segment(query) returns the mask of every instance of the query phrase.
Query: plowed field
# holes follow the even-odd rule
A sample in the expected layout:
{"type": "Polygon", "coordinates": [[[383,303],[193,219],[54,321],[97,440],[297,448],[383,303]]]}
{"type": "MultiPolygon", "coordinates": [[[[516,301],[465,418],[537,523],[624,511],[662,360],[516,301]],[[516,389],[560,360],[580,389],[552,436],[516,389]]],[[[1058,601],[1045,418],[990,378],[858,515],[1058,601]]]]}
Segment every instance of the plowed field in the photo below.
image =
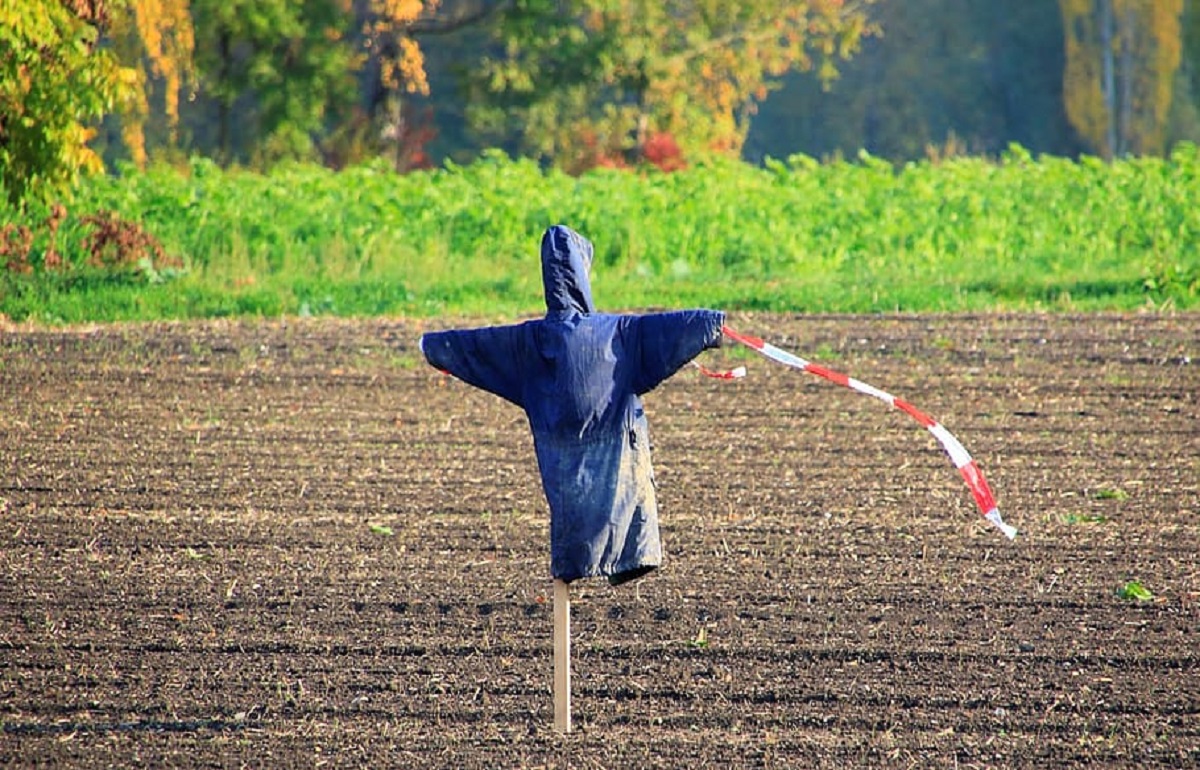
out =
{"type": "Polygon", "coordinates": [[[685,369],[647,396],[667,563],[658,572],[624,587],[586,580],[574,585],[574,733],[552,731],[551,617],[547,516],[523,414],[424,365],[415,346],[421,325],[399,320],[172,324],[0,332],[0,767],[207,767],[252,766],[687,768],[712,767],[1187,767],[1200,761],[1200,315],[731,317],[731,325],[903,397],[942,421],[974,455],[1020,538],[1011,543],[979,517],[966,487],[933,438],[899,410],[730,346],[703,355],[708,366],[748,364],[749,378],[723,383],[685,369]]]}

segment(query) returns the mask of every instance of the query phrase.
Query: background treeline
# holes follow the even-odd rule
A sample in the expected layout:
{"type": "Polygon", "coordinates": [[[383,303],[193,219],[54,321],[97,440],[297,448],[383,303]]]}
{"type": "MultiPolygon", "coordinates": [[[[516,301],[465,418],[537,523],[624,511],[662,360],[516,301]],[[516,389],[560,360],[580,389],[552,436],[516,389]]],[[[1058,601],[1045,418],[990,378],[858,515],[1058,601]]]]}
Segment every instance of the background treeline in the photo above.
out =
{"type": "Polygon", "coordinates": [[[827,90],[802,74],[789,74],[782,89],[767,100],[751,130],[745,154],[753,160],[794,147],[816,157],[836,152],[851,155],[863,147],[876,156],[905,160],[946,152],[995,155],[1014,142],[1038,154],[1081,155],[1161,154],[1178,141],[1195,141],[1200,136],[1197,109],[1200,63],[1200,1],[1142,0],[1024,0],[1004,3],[979,0],[906,0],[880,3],[871,10],[883,33],[865,41],[861,53],[841,67],[841,77],[827,90]]]}
{"type": "MultiPolygon", "coordinates": [[[[602,2],[593,3],[445,1],[413,13],[400,40],[409,40],[424,60],[407,59],[410,72],[385,73],[389,51],[371,36],[372,2],[349,3],[343,19],[328,15],[336,0],[281,3],[295,11],[295,19],[260,19],[269,2],[241,3],[243,13],[259,15],[257,38],[238,29],[237,3],[190,0],[197,17],[196,68],[177,134],[160,109],[150,136],[150,152],[178,149],[228,161],[261,164],[282,156],[307,155],[335,165],[389,152],[400,167],[470,160],[490,145],[573,168],[629,156],[637,141],[639,115],[607,122],[597,116],[638,100],[630,73],[590,77],[567,66],[585,67],[585,57],[638,57],[635,43],[670,39],[670,24],[647,9],[685,17],[698,3],[602,2]],[[598,8],[628,23],[606,25],[630,50],[582,51],[563,27],[586,28],[585,16],[598,8]],[[582,85],[597,92],[585,109],[573,109],[571,91],[582,85]],[[224,9],[224,32],[207,21],[205,4],[224,9]],[[302,88],[311,104],[285,104],[289,87],[302,88]],[[277,52],[299,44],[309,52],[294,62],[277,52]],[[335,46],[322,24],[341,31],[335,46]],[[521,91],[522,79],[541,96],[521,91]],[[575,141],[555,135],[577,130],[575,141]]],[[[711,107],[703,118],[690,114],[685,122],[727,122],[727,137],[715,126],[691,138],[678,119],[651,108],[649,131],[665,130],[686,153],[718,146],[753,161],[802,153],[818,157],[866,152],[901,162],[939,152],[999,155],[1013,141],[1037,153],[1080,155],[1162,154],[1178,140],[1200,140],[1197,98],[1200,94],[1200,0],[1025,0],[1013,4],[978,0],[882,0],[874,3],[847,3],[826,31],[808,36],[807,50],[783,57],[784,72],[768,73],[730,109],[720,105],[719,82],[709,85],[711,107]],[[844,48],[823,61],[825,34],[841,35],[844,48]]],[[[749,5],[736,30],[774,22],[796,3],[708,3],[719,13],[749,5]]],[[[670,97],[700,101],[689,84],[705,63],[662,78],[670,97]]],[[[714,23],[698,41],[664,45],[659,57],[713,44],[729,31],[714,23]]],[[[728,66],[727,80],[740,90],[755,62],[728,66]]],[[[754,57],[740,41],[729,49],[732,56],[754,57]]],[[[108,157],[123,153],[113,142],[108,157]]]]}
{"type": "Polygon", "coordinates": [[[575,173],[596,166],[629,166],[648,160],[668,170],[713,152],[759,162],[765,157],[853,155],[860,150],[895,161],[959,154],[997,155],[1014,142],[1040,155],[1164,155],[1175,143],[1200,139],[1200,0],[820,0],[798,3],[769,0],[229,0],[0,0],[0,172],[11,200],[82,169],[164,161],[182,166],[190,155],[262,170],[289,159],[338,168],[383,156],[399,171],[469,160],[494,147],[575,173]]]}

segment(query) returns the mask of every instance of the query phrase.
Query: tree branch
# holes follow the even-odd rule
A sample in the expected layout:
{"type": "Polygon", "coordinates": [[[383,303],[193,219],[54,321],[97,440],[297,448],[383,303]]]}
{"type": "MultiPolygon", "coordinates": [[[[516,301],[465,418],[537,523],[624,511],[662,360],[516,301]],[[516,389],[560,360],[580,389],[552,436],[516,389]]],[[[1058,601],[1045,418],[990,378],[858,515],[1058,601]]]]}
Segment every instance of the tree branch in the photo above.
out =
{"type": "Polygon", "coordinates": [[[487,0],[471,0],[467,2],[455,3],[455,10],[441,17],[436,10],[430,16],[417,18],[407,30],[412,37],[437,36],[449,34],[482,21],[496,12],[504,10],[512,5],[512,0],[500,0],[496,2],[487,2],[487,0]]]}

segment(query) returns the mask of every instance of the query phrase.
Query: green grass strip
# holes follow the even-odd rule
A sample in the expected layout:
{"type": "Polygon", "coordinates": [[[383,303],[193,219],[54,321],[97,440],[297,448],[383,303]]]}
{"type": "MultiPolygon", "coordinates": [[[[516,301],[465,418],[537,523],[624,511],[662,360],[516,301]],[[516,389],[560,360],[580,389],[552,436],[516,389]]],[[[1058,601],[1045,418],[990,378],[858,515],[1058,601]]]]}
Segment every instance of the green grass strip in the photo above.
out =
{"type": "Polygon", "coordinates": [[[381,163],[334,171],[308,165],[280,167],[266,175],[219,168],[200,158],[181,171],[164,167],[88,179],[73,201],[53,243],[70,268],[48,271],[43,265],[50,243],[45,210],[0,209],[0,226],[29,226],[34,238],[27,257],[33,271],[0,275],[0,314],[48,323],[227,316],[324,315],[355,316],[522,315],[543,309],[537,245],[549,224],[568,223],[595,241],[597,258],[592,279],[599,304],[612,309],[694,306],[793,312],[827,312],[1192,309],[1200,302],[1200,217],[1196,217],[1196,191],[1200,189],[1200,151],[1184,144],[1168,158],[1133,158],[1107,163],[1094,159],[1033,158],[1016,146],[1001,159],[963,158],[895,166],[870,157],[824,165],[802,155],[760,167],[729,161],[702,162],[678,173],[595,171],[577,178],[494,153],[472,164],[398,176],[381,163]],[[114,275],[87,266],[84,215],[109,209],[153,235],[182,265],[177,271],[137,269],[114,275]]]}

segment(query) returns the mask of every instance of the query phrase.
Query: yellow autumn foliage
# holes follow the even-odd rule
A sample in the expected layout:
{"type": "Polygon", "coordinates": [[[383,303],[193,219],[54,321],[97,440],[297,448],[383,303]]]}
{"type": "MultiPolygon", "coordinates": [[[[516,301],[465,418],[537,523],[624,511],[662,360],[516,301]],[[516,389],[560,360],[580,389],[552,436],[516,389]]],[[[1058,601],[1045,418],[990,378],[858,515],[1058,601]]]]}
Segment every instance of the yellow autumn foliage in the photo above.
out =
{"type": "Polygon", "coordinates": [[[429,95],[429,86],[425,68],[424,56],[417,43],[409,34],[412,24],[424,15],[432,13],[440,5],[440,0],[371,0],[369,8],[372,18],[366,29],[370,45],[380,51],[395,51],[394,55],[380,54],[381,80],[386,89],[413,94],[429,95]]]}
{"type": "Polygon", "coordinates": [[[1068,119],[1079,134],[1095,151],[1107,158],[1119,154],[1155,154],[1163,152],[1168,117],[1174,92],[1174,78],[1181,62],[1183,0],[1073,0],[1060,0],[1065,38],[1064,100],[1068,119]]]}
{"type": "Polygon", "coordinates": [[[150,93],[157,82],[161,82],[164,109],[172,143],[179,120],[180,93],[193,74],[194,33],[188,0],[131,0],[114,8],[111,33],[119,58],[135,71],[138,86],[134,97],[123,109],[122,136],[134,162],[140,166],[146,164],[145,124],[149,116],[150,93]]]}

